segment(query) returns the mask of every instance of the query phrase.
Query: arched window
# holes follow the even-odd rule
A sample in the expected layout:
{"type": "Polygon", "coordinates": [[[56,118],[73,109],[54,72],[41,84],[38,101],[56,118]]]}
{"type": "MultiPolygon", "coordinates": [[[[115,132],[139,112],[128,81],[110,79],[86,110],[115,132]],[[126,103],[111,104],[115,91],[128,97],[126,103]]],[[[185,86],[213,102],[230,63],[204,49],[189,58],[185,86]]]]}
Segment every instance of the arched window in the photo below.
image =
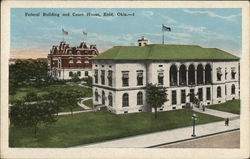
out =
{"type": "Polygon", "coordinates": [[[187,80],[186,75],[186,66],[185,65],[181,65],[179,71],[179,85],[186,85],[186,78],[187,80]]]}
{"type": "Polygon", "coordinates": [[[212,70],[210,65],[208,63],[205,67],[205,84],[210,84],[211,82],[211,70],[212,70]]]}
{"type": "Polygon", "coordinates": [[[232,95],[235,94],[235,86],[236,85],[232,84],[231,89],[231,93],[232,95]]]}
{"type": "Polygon", "coordinates": [[[138,92],[137,95],[137,105],[143,105],[143,96],[142,92],[138,92]]]}
{"type": "Polygon", "coordinates": [[[122,106],[125,107],[129,106],[129,97],[128,93],[124,93],[122,99],[122,106]]]}
{"type": "Polygon", "coordinates": [[[203,84],[203,67],[200,63],[197,68],[197,84],[203,84]]]}
{"type": "Polygon", "coordinates": [[[106,92],[102,91],[102,104],[105,105],[105,93],[106,92]]]}
{"type": "Polygon", "coordinates": [[[173,64],[170,68],[170,86],[173,86],[177,85],[177,67],[174,65],[173,64]]]}
{"type": "Polygon", "coordinates": [[[109,93],[108,99],[109,101],[109,106],[113,106],[113,100],[112,93],[109,93]]]}
{"type": "Polygon", "coordinates": [[[98,101],[98,92],[96,88],[95,93],[95,101],[98,101]]]}
{"type": "Polygon", "coordinates": [[[220,98],[221,96],[221,87],[217,87],[217,98],[220,98]]]}
{"type": "Polygon", "coordinates": [[[190,85],[194,85],[195,83],[195,68],[193,64],[191,64],[188,69],[188,84],[190,85]]]}

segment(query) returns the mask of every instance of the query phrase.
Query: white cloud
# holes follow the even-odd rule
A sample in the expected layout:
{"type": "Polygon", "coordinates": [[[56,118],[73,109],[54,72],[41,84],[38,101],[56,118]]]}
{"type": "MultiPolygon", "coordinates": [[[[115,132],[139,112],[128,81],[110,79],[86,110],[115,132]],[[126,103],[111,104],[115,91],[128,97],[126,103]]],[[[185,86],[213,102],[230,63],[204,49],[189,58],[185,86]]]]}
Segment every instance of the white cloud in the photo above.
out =
{"type": "Polygon", "coordinates": [[[154,14],[154,12],[150,11],[142,11],[142,15],[148,17],[155,15],[154,14]]]}
{"type": "Polygon", "coordinates": [[[235,19],[235,17],[241,16],[241,14],[237,14],[228,16],[225,16],[219,15],[211,11],[196,11],[188,9],[184,9],[183,11],[190,14],[207,14],[208,16],[222,19],[230,21],[234,21],[235,19]]]}

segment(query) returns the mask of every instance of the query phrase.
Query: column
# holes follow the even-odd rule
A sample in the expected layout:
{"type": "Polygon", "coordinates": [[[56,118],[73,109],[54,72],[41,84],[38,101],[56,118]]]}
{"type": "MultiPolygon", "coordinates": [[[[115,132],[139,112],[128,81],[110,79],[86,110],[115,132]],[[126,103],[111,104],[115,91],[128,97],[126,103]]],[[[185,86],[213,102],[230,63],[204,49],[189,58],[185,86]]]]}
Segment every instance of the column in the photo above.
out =
{"type": "Polygon", "coordinates": [[[177,86],[179,86],[179,69],[177,69],[177,86]]]}
{"type": "Polygon", "coordinates": [[[188,85],[188,70],[186,70],[186,85],[188,85]]]}
{"type": "Polygon", "coordinates": [[[203,68],[203,84],[205,84],[205,70],[203,68]]]}
{"type": "Polygon", "coordinates": [[[195,79],[194,83],[196,86],[197,82],[197,69],[195,69],[194,73],[195,79]]]}

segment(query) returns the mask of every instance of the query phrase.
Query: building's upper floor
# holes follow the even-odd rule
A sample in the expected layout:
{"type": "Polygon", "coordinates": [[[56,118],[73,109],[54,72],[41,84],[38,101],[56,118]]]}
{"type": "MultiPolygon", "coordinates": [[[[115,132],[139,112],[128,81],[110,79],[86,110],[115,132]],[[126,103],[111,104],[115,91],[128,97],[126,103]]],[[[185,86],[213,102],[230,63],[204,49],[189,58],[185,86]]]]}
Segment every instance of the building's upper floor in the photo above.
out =
{"type": "Polygon", "coordinates": [[[118,46],[108,50],[93,59],[93,64],[94,84],[102,86],[111,87],[118,89],[123,88],[129,88],[144,87],[148,83],[156,83],[168,87],[189,86],[220,83],[239,80],[239,57],[215,48],[203,48],[199,46],[187,45],[152,45],[144,44],[146,45],[134,46],[118,46]]]}

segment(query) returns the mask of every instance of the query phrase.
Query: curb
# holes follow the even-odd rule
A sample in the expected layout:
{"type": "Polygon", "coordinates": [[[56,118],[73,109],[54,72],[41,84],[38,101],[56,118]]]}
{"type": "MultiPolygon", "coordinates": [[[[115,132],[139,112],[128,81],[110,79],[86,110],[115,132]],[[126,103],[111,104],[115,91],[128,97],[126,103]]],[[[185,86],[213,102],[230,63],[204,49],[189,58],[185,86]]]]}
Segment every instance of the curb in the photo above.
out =
{"type": "Polygon", "coordinates": [[[235,128],[237,129],[233,129],[219,132],[206,135],[199,136],[194,138],[189,138],[181,140],[179,140],[171,142],[159,144],[147,147],[144,148],[154,148],[158,147],[172,144],[179,143],[186,141],[189,141],[202,138],[211,136],[225,133],[235,131],[240,130],[240,128],[235,128]]]}

